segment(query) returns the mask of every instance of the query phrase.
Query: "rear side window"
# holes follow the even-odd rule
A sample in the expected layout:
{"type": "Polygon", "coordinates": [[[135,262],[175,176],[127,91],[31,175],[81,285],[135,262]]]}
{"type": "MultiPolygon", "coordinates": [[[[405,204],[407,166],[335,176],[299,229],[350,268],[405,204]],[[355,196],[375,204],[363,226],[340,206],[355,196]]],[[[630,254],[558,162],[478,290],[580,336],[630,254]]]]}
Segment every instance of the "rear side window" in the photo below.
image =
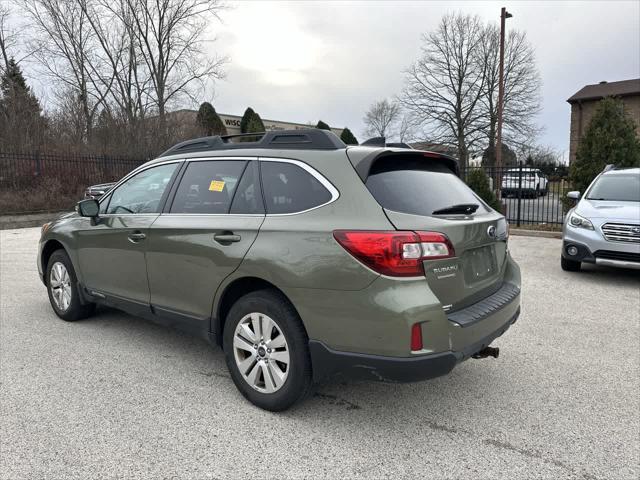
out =
{"type": "Polygon", "coordinates": [[[384,162],[378,162],[373,165],[366,182],[366,186],[381,206],[387,209],[403,213],[426,216],[430,216],[434,211],[460,204],[474,203],[479,205],[478,212],[488,211],[471,189],[445,166],[437,163],[428,163],[422,158],[387,157],[384,162]]]}
{"type": "Polygon", "coordinates": [[[196,161],[189,164],[180,182],[169,213],[204,214],[225,214],[229,213],[235,190],[247,163],[246,161],[224,161],[196,161]]]}
{"type": "Polygon", "coordinates": [[[331,193],[312,175],[298,165],[282,162],[263,161],[261,164],[262,182],[267,213],[272,214],[280,214],[300,212],[322,205],[330,201],[332,197],[331,193]]]}

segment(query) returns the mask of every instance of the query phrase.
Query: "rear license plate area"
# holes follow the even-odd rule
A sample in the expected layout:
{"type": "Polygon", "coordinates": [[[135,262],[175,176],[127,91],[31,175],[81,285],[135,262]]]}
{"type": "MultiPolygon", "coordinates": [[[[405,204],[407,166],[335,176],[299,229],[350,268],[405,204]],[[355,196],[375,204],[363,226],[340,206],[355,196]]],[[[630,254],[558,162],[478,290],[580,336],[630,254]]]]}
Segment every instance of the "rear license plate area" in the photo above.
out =
{"type": "Polygon", "coordinates": [[[465,284],[471,284],[482,281],[495,275],[497,271],[497,264],[495,256],[495,252],[493,246],[486,246],[474,249],[465,252],[464,270],[465,284]]]}

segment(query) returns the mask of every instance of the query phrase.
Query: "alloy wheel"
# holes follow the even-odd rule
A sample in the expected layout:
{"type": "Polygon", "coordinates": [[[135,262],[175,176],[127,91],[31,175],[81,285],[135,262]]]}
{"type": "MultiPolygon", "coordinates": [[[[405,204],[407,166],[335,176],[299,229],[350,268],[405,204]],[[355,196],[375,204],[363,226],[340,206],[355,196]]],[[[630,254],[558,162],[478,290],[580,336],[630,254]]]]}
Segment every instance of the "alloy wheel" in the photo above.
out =
{"type": "Polygon", "coordinates": [[[234,332],[233,345],[234,358],[238,369],[245,381],[253,388],[262,393],[273,393],[277,391],[284,385],[290,370],[290,358],[288,344],[282,330],[274,320],[265,314],[255,312],[244,316],[238,324],[234,332]]]}
{"type": "Polygon", "coordinates": [[[60,262],[55,262],[51,269],[49,281],[49,286],[55,306],[62,312],[66,312],[70,305],[72,296],[71,283],[71,279],[67,270],[64,264],[60,262]]]}

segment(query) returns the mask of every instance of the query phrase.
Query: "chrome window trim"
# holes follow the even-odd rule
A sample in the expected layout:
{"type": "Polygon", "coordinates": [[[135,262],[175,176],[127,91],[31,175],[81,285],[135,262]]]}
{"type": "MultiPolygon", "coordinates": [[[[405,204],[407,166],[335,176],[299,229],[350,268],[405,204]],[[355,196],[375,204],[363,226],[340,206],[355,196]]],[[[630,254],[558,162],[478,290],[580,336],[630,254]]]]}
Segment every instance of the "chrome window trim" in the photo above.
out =
{"type": "MultiPolygon", "coordinates": [[[[329,192],[331,194],[331,198],[326,202],[308,209],[289,213],[272,214],[266,213],[266,217],[282,217],[296,215],[306,213],[316,209],[321,208],[334,202],[339,198],[340,194],[337,188],[332,183],[316,170],[306,163],[298,160],[275,157],[259,157],[259,161],[264,162],[276,162],[293,164],[301,168],[311,175],[323,185],[329,192]]],[[[264,187],[262,192],[264,196],[264,187]]],[[[265,212],[267,209],[265,204],[265,206],[265,212]]]]}
{"type": "Polygon", "coordinates": [[[173,213],[167,212],[165,213],[160,213],[159,216],[175,216],[198,217],[231,217],[229,216],[238,217],[265,217],[265,214],[222,214],[218,213],[214,214],[200,213],[173,213]]]}
{"type": "Polygon", "coordinates": [[[204,161],[251,161],[289,163],[297,166],[303,169],[317,180],[329,191],[331,198],[326,202],[308,209],[288,213],[272,214],[266,213],[266,204],[265,207],[265,214],[204,214],[174,213],[166,212],[152,213],[100,214],[101,217],[139,216],[143,215],[150,216],[214,216],[255,217],[282,217],[303,214],[328,205],[334,202],[340,197],[340,193],[336,187],[327,179],[315,169],[303,161],[292,159],[276,157],[240,156],[216,156],[212,157],[202,157],[175,159],[150,164],[145,167],[141,166],[134,170],[124,177],[111,188],[108,193],[102,196],[98,201],[100,204],[110,198],[113,192],[123,183],[135,175],[154,167],[174,163],[186,163],[204,161]]]}
{"type": "Polygon", "coordinates": [[[161,214],[157,213],[134,213],[112,214],[108,214],[104,213],[106,214],[99,214],[100,219],[101,218],[123,217],[125,216],[129,217],[133,216],[138,217],[142,217],[144,216],[149,217],[153,216],[156,217],[161,214]]]}

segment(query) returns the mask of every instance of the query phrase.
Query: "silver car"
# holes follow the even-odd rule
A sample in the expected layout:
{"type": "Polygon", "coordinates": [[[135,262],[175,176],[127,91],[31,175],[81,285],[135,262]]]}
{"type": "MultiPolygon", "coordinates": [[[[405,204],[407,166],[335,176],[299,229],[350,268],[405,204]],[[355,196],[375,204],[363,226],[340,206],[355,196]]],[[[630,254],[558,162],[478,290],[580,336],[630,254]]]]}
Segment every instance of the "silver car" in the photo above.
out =
{"type": "Polygon", "coordinates": [[[578,201],[575,207],[568,212],[563,227],[563,240],[561,264],[563,270],[572,271],[580,270],[582,262],[617,267],[640,269],[640,168],[635,168],[616,170],[609,167],[593,180],[583,196],[577,191],[569,192],[567,196],[578,201]]]}

